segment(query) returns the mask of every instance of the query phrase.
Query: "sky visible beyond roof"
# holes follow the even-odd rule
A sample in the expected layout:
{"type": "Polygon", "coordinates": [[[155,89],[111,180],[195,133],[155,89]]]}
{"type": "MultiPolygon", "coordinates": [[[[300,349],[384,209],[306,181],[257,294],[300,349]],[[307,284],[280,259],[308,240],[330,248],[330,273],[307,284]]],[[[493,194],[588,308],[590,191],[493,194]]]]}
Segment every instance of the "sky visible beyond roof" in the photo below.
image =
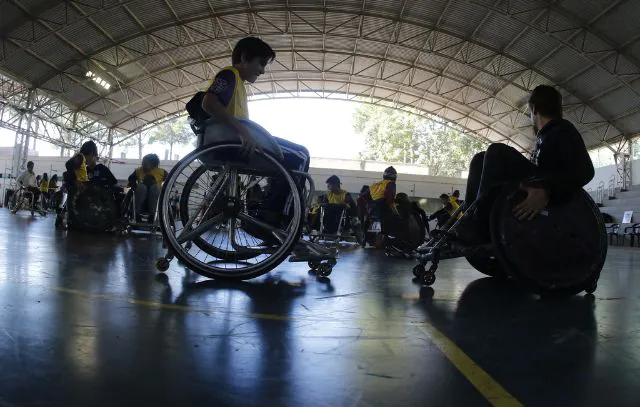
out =
{"type": "MultiPolygon", "coordinates": [[[[315,99],[298,99],[261,100],[249,102],[250,118],[265,128],[273,135],[300,144],[305,145],[313,157],[356,159],[364,147],[364,138],[354,132],[352,124],[352,116],[359,103],[339,100],[315,99]]],[[[40,156],[58,156],[60,149],[39,140],[35,146],[40,156]]],[[[15,133],[0,128],[0,147],[13,147],[15,133]]],[[[144,153],[156,153],[163,159],[166,147],[159,145],[150,145],[145,148],[144,153]]],[[[193,146],[182,146],[174,149],[174,153],[183,156],[192,150],[193,146]]],[[[137,157],[137,147],[130,147],[127,157],[137,157]]],[[[115,149],[114,158],[120,158],[120,149],[115,149]]]]}

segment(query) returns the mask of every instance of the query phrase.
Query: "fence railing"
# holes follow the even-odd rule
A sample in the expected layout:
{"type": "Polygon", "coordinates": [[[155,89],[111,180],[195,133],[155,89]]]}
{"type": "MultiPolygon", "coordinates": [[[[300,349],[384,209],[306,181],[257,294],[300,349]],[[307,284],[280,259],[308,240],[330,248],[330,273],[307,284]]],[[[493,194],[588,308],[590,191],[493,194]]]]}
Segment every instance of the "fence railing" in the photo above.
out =
{"type": "Polygon", "coordinates": [[[608,198],[611,199],[615,199],[616,197],[616,176],[612,175],[609,180],[608,191],[608,198]]]}
{"type": "Polygon", "coordinates": [[[603,205],[605,192],[605,186],[604,181],[600,181],[596,190],[596,196],[595,200],[598,205],[603,205]]]}

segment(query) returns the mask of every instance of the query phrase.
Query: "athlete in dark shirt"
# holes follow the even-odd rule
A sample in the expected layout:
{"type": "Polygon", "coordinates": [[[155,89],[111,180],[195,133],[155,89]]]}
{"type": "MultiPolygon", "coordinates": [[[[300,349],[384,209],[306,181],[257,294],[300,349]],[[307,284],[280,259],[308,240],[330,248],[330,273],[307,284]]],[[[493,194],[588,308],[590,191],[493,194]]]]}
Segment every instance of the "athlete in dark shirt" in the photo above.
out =
{"type": "Polygon", "coordinates": [[[567,201],[594,177],[594,168],[581,135],[572,123],[562,118],[562,95],[554,88],[543,84],[534,89],[529,100],[529,109],[534,131],[536,135],[536,144],[529,160],[512,147],[497,143],[490,145],[487,150],[476,155],[471,161],[464,208],[468,208],[477,200],[474,211],[468,214],[456,229],[455,233],[460,240],[469,244],[478,244],[488,241],[489,219],[490,208],[493,201],[491,194],[492,189],[496,184],[520,182],[527,196],[522,202],[514,207],[514,215],[521,220],[532,219],[549,205],[557,205],[567,201]]]}

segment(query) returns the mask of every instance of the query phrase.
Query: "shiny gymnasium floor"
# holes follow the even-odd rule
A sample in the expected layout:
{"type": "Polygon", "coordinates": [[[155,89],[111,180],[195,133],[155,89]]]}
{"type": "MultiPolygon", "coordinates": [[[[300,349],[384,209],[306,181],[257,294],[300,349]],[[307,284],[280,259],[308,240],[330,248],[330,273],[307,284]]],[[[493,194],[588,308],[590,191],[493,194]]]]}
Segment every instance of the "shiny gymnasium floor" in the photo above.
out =
{"type": "Polygon", "coordinates": [[[640,406],[640,283],[636,261],[640,266],[640,249],[612,248],[595,297],[578,296],[562,302],[543,301],[508,284],[481,276],[463,260],[443,261],[434,289],[422,289],[411,282],[411,261],[389,259],[373,250],[357,249],[344,253],[329,281],[318,281],[300,264],[285,263],[267,278],[234,284],[206,281],[174,262],[166,275],[158,275],[152,265],[161,252],[160,239],[78,235],[54,231],[53,217],[32,219],[26,212],[13,216],[5,208],[0,211],[0,406],[330,406],[636,406],[640,406]]]}

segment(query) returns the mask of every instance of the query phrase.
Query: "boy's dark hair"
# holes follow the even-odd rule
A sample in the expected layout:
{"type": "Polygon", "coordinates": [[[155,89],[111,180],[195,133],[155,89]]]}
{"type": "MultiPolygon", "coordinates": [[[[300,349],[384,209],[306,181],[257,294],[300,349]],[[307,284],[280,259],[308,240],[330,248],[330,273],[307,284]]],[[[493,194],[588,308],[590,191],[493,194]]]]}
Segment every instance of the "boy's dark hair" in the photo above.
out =
{"type": "Polygon", "coordinates": [[[440,195],[440,199],[449,199],[449,195],[444,193],[440,195]]]}
{"type": "Polygon", "coordinates": [[[276,57],[276,53],[267,43],[256,37],[246,37],[237,42],[232,53],[232,63],[237,64],[241,62],[243,57],[249,61],[257,57],[262,59],[264,65],[273,61],[276,57]]]}
{"type": "Polygon", "coordinates": [[[80,153],[84,155],[92,155],[96,157],[98,156],[98,149],[96,144],[92,141],[87,141],[81,146],[80,153]]]}
{"type": "Polygon", "coordinates": [[[33,161],[29,161],[27,164],[27,167],[32,166],[34,166],[34,162],[33,161]]]}
{"type": "Polygon", "coordinates": [[[339,186],[341,185],[341,182],[338,176],[334,175],[332,175],[326,180],[326,184],[333,184],[339,186]]]}
{"type": "Polygon", "coordinates": [[[552,118],[562,118],[562,96],[554,87],[546,85],[539,85],[532,92],[528,102],[530,110],[545,117],[552,118]]]}
{"type": "Polygon", "coordinates": [[[43,173],[42,178],[43,180],[46,179],[48,180],[48,175],[47,173],[43,173]]]}
{"type": "Polygon", "coordinates": [[[395,181],[397,178],[397,172],[393,166],[389,166],[391,167],[386,168],[383,174],[383,179],[386,180],[391,180],[395,181]]]}
{"type": "Polygon", "coordinates": [[[452,195],[457,198],[460,196],[460,191],[458,190],[454,190],[456,191],[453,191],[452,195]]]}
{"type": "Polygon", "coordinates": [[[149,162],[153,167],[158,167],[160,163],[160,161],[159,157],[155,154],[148,154],[144,156],[142,161],[144,162],[145,161],[149,162]]]}
{"type": "Polygon", "coordinates": [[[410,201],[408,195],[405,193],[398,193],[396,196],[396,201],[399,202],[408,202],[410,201]]]}

